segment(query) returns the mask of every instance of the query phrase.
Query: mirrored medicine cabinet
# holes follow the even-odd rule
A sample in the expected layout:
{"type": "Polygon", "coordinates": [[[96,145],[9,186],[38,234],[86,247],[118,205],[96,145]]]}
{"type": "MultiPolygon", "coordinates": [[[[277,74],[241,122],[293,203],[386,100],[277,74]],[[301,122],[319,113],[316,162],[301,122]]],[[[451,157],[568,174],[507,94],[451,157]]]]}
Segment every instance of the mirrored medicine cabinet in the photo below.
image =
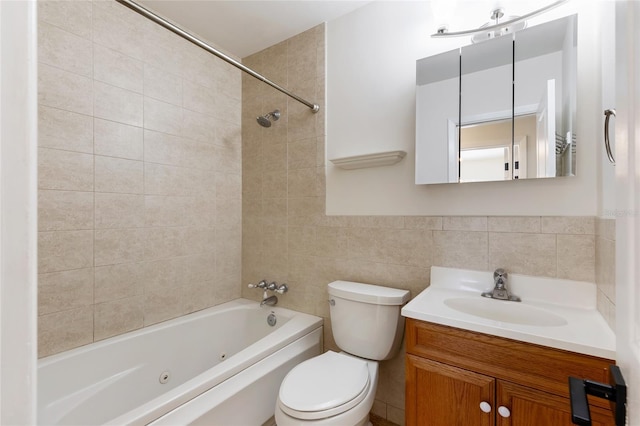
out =
{"type": "Polygon", "coordinates": [[[572,176],[576,173],[576,135],[574,131],[576,120],[577,42],[577,16],[573,15],[521,30],[517,32],[418,60],[416,64],[416,184],[429,184],[494,181],[572,176]]]}

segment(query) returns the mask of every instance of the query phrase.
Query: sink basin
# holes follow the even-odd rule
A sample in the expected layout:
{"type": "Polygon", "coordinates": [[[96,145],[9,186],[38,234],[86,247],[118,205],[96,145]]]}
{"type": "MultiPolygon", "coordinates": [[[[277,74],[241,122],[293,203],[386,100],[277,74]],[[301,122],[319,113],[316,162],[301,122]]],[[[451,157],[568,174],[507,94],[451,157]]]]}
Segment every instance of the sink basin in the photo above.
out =
{"type": "Polygon", "coordinates": [[[444,304],[450,308],[462,313],[468,314],[483,318],[500,322],[524,325],[544,327],[556,327],[566,325],[567,321],[562,317],[546,310],[534,307],[519,302],[501,301],[479,297],[471,298],[466,297],[456,298],[449,298],[444,300],[444,304]]]}

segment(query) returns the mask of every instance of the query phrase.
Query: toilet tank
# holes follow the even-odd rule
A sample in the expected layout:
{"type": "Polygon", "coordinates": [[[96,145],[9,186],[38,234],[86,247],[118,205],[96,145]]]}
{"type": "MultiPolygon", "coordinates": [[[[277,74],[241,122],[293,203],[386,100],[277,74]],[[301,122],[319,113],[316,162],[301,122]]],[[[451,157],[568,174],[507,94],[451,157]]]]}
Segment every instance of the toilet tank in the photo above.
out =
{"type": "Polygon", "coordinates": [[[346,352],[359,357],[375,360],[384,360],[393,357],[397,352],[400,346],[404,331],[404,319],[400,313],[402,307],[409,299],[409,291],[368,284],[345,281],[334,281],[328,285],[330,304],[331,327],[334,339],[339,348],[346,352]]]}

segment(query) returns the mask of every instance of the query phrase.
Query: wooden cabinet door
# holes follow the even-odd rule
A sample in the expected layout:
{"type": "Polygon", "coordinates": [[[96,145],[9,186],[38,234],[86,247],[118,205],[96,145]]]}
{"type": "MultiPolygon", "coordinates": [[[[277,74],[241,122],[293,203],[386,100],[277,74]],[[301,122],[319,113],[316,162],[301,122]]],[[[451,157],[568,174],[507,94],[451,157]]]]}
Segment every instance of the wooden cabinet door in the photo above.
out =
{"type": "Polygon", "coordinates": [[[406,426],[495,426],[494,398],[495,392],[495,379],[491,377],[411,355],[407,355],[406,362],[406,426]],[[487,402],[492,410],[487,413],[483,412],[480,407],[481,402],[487,402]]]}
{"type": "MultiPolygon", "coordinates": [[[[496,426],[539,426],[543,425],[564,426],[573,426],[571,419],[570,399],[504,381],[497,380],[496,426]],[[501,406],[507,408],[510,412],[509,417],[503,417],[497,412],[501,406]]],[[[592,426],[614,426],[615,424],[612,414],[606,410],[598,407],[591,406],[592,426]]]]}

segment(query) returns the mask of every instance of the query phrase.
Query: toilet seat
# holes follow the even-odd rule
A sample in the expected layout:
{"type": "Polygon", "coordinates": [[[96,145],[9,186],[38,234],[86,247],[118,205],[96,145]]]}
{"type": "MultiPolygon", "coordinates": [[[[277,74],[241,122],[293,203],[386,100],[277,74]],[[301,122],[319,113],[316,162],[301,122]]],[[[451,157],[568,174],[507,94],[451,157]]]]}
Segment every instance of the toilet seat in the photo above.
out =
{"type": "Polygon", "coordinates": [[[367,362],[351,356],[329,351],[321,355],[303,362],[290,371],[281,384],[278,400],[279,405],[283,412],[292,417],[304,420],[312,420],[335,416],[352,408],[361,402],[368,393],[370,386],[370,377],[367,362]]]}

